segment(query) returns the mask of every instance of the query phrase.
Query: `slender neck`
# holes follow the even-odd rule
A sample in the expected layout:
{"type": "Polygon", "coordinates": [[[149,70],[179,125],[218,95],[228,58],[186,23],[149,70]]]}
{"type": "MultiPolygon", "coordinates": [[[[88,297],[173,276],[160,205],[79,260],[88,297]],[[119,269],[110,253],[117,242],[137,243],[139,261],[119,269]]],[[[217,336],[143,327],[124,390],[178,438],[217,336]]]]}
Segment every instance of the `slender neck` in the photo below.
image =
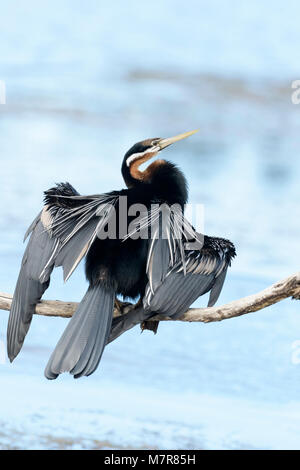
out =
{"type": "Polygon", "coordinates": [[[172,204],[178,203],[182,206],[187,203],[188,197],[187,182],[182,172],[173,163],[163,160],[156,160],[150,165],[143,172],[139,170],[139,164],[131,165],[129,169],[126,164],[123,163],[122,170],[122,174],[125,182],[128,188],[133,188],[137,187],[145,191],[151,195],[151,199],[172,204]]]}
{"type": "Polygon", "coordinates": [[[164,164],[157,166],[153,172],[152,177],[151,183],[153,190],[153,192],[159,200],[172,204],[178,203],[182,206],[187,203],[188,197],[188,193],[187,182],[185,177],[181,170],[174,164],[168,161],[164,161],[164,164]]]}

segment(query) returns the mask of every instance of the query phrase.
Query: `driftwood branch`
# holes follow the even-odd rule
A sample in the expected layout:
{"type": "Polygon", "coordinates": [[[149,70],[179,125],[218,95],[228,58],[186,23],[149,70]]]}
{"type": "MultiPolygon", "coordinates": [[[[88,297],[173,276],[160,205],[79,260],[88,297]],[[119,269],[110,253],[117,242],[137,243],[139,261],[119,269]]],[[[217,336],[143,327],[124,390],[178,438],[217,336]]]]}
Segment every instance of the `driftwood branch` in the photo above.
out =
{"type": "MultiPolygon", "coordinates": [[[[231,302],[221,306],[206,308],[194,308],[190,309],[178,320],[192,322],[214,322],[239,316],[260,310],[287,298],[300,299],[300,272],[298,272],[276,283],[257,293],[231,302]]],[[[43,300],[36,307],[36,314],[47,316],[71,317],[79,304],[75,302],[66,302],[55,300],[43,300]]],[[[12,298],[10,294],[0,293],[0,309],[5,310],[10,310],[12,298]]],[[[122,313],[126,314],[133,308],[132,304],[122,303],[122,313]]],[[[168,317],[165,317],[158,315],[150,320],[172,320],[168,317]]],[[[119,316],[120,314],[116,308],[113,316],[119,316]]]]}

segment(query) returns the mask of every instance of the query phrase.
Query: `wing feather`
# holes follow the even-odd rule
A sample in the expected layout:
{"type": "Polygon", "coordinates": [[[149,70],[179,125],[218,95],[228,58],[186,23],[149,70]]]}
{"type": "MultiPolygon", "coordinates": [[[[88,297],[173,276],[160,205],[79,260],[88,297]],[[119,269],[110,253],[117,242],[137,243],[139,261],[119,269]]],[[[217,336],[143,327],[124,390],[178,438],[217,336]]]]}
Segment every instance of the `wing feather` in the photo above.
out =
{"type": "Polygon", "coordinates": [[[217,301],[223,286],[227,270],[232,258],[235,254],[235,249],[231,242],[223,239],[203,236],[197,233],[185,218],[175,212],[175,216],[171,220],[170,229],[167,233],[167,241],[161,236],[162,230],[158,238],[150,241],[148,252],[147,274],[149,280],[143,301],[143,305],[146,312],[165,314],[174,318],[181,316],[199,296],[211,291],[208,305],[212,306],[217,301]],[[197,241],[198,249],[191,249],[190,239],[197,241]]]}
{"type": "Polygon", "coordinates": [[[62,183],[45,192],[45,206],[33,221],[26,232],[24,240],[30,236],[23,258],[21,268],[14,295],[8,324],[7,339],[8,356],[12,361],[20,351],[31,322],[36,305],[49,285],[51,272],[55,266],[62,266],[65,280],[67,280],[89,250],[98,232],[107,222],[112,213],[112,207],[117,201],[118,193],[88,196],[80,196],[74,188],[68,183],[62,183]]]}

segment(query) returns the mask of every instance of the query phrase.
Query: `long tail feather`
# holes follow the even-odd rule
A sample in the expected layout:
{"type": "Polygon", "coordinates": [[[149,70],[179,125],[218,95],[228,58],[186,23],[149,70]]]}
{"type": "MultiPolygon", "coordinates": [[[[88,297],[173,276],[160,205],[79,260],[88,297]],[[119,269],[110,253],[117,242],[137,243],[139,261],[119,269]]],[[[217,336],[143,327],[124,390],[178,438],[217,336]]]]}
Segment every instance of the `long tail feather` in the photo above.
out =
{"type": "Polygon", "coordinates": [[[49,379],[54,379],[60,374],[64,372],[69,372],[76,378],[92,374],[96,369],[99,363],[110,332],[111,326],[115,294],[113,290],[107,290],[100,286],[97,286],[89,288],[63,334],[50,358],[45,370],[45,376],[49,379]]]}

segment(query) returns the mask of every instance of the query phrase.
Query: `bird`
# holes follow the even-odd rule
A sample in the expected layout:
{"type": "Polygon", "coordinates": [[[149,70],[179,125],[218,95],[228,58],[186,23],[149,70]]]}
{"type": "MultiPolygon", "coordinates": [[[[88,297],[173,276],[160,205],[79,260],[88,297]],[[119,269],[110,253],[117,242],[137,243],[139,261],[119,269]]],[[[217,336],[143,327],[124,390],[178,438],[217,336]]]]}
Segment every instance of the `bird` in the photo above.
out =
{"type": "Polygon", "coordinates": [[[11,363],[20,352],[31,323],[35,308],[49,285],[53,267],[62,266],[64,281],[68,280],[82,259],[85,258],[85,272],[88,288],[51,355],[45,369],[45,377],[51,381],[64,372],[69,372],[75,378],[91,375],[97,368],[106,345],[137,324],[156,332],[159,323],[151,319],[158,313],[175,319],[181,316],[198,297],[210,291],[209,306],[214,305],[220,294],[228,268],[236,253],[233,243],[227,239],[199,234],[184,216],[184,209],[188,199],[188,188],[186,178],[177,165],[160,157],[161,152],[171,145],[192,135],[198,131],[189,131],[172,137],[147,139],[133,145],[124,156],[121,169],[126,188],[105,193],[90,195],[80,195],[70,183],[60,183],[44,192],[44,206],[27,230],[24,240],[29,239],[24,254],[12,301],[7,330],[7,352],[11,363]],[[119,297],[138,300],[129,312],[113,319],[114,304],[120,308],[119,297]],[[124,200],[129,208],[142,207],[138,219],[135,212],[125,214],[124,200]],[[125,216],[127,225],[124,234],[120,234],[125,216]],[[140,166],[148,162],[148,166],[143,171],[140,166]],[[167,213],[169,224],[163,221],[167,213]]]}

